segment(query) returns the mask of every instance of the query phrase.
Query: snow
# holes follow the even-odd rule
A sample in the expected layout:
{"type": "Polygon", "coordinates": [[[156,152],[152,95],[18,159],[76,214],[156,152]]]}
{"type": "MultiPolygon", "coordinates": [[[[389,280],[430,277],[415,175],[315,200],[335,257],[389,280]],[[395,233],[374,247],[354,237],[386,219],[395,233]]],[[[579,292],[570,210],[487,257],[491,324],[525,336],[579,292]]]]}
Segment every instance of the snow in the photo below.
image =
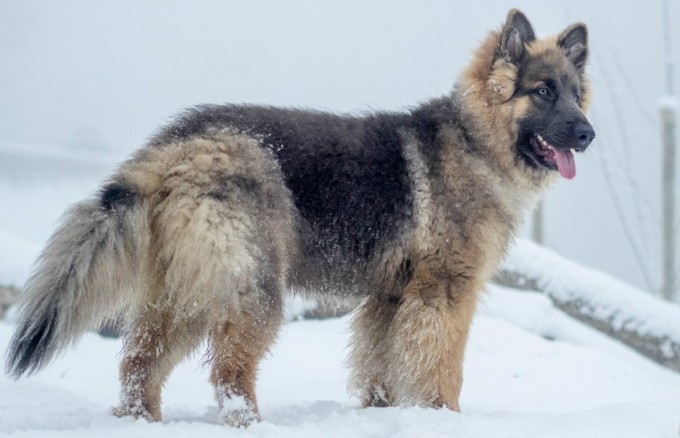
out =
{"type": "MultiPolygon", "coordinates": [[[[16,382],[0,376],[0,435],[35,438],[44,436],[137,437],[224,436],[255,437],[265,436],[296,437],[421,437],[425,436],[490,437],[675,437],[680,423],[680,376],[663,369],[553,309],[545,297],[529,292],[521,292],[490,286],[473,325],[465,363],[466,379],[461,399],[462,413],[416,408],[362,408],[346,391],[347,368],[343,365],[347,351],[349,316],[321,321],[293,321],[284,328],[274,349],[262,365],[257,392],[263,421],[243,430],[221,425],[220,412],[208,381],[208,371],[200,355],[186,360],[173,372],[164,391],[163,422],[156,424],[110,415],[118,396],[117,364],[121,342],[91,334],[36,376],[16,382]]],[[[13,325],[0,321],[0,349],[5,350],[13,325]]]]}

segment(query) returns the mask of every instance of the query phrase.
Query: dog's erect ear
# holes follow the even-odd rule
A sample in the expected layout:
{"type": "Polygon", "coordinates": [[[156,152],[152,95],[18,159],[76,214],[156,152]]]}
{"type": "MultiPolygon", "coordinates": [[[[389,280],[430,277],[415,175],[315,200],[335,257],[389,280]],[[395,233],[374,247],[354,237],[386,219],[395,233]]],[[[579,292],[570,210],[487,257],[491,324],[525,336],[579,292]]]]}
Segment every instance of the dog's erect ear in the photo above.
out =
{"type": "Polygon", "coordinates": [[[558,45],[564,50],[567,57],[574,65],[580,73],[583,73],[587,59],[588,54],[587,43],[588,35],[586,25],[582,23],[577,23],[564,30],[558,37],[558,45]]]}
{"type": "Polygon", "coordinates": [[[531,25],[527,18],[523,13],[516,9],[512,9],[508,14],[506,21],[502,29],[497,49],[496,58],[504,58],[509,62],[515,64],[519,63],[525,51],[525,44],[529,43],[535,39],[535,34],[531,25]]]}

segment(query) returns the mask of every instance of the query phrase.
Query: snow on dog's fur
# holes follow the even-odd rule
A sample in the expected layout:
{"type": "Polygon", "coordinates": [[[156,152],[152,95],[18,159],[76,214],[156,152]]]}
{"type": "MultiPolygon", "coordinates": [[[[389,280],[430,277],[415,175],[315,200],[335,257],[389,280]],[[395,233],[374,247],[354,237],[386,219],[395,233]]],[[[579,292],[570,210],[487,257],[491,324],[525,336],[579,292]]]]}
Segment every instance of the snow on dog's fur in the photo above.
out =
{"type": "Polygon", "coordinates": [[[125,346],[121,369],[121,403],[114,413],[161,420],[161,387],[175,365],[208,337],[212,379],[225,422],[243,427],[259,417],[254,386],[258,363],[272,344],[282,323],[283,294],[290,290],[337,299],[364,300],[353,319],[350,384],[367,406],[413,405],[459,409],[464,349],[477,298],[521,223],[523,213],[558,174],[571,179],[576,174],[572,150],[583,151],[595,135],[584,115],[590,93],[583,74],[588,51],[586,26],[576,23],[554,38],[538,40],[524,14],[513,9],[500,31],[492,32],[477,52],[452,93],[403,113],[376,113],[359,117],[312,111],[241,105],[208,105],[191,109],[165,128],[109,179],[95,198],[74,205],[48,243],[26,285],[19,324],[9,351],[7,370],[16,377],[36,371],[87,330],[117,317],[125,323],[125,346]]]}

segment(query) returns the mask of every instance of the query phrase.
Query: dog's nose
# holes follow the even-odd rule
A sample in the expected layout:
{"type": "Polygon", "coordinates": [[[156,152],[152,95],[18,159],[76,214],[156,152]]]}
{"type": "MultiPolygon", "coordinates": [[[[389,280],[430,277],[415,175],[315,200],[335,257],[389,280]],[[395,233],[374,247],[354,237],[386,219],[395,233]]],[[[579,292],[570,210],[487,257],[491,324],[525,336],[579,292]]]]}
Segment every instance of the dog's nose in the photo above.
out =
{"type": "Polygon", "coordinates": [[[591,143],[595,136],[595,132],[591,125],[587,122],[583,121],[580,121],[575,124],[573,132],[576,139],[581,149],[584,149],[591,143]]]}

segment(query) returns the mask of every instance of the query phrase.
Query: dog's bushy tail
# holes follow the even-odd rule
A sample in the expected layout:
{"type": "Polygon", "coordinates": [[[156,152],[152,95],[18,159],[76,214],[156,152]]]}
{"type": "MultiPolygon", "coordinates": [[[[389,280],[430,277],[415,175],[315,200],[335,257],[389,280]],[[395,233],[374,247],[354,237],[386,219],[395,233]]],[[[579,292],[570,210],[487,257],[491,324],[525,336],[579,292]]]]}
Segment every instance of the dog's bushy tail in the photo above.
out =
{"type": "Polygon", "coordinates": [[[57,353],[73,343],[85,332],[115,318],[130,303],[146,251],[142,250],[148,235],[145,216],[132,191],[117,183],[111,183],[95,198],[76,204],[68,210],[37,261],[23,291],[17,328],[8,350],[6,371],[15,378],[34,373],[46,365],[57,353]]]}

